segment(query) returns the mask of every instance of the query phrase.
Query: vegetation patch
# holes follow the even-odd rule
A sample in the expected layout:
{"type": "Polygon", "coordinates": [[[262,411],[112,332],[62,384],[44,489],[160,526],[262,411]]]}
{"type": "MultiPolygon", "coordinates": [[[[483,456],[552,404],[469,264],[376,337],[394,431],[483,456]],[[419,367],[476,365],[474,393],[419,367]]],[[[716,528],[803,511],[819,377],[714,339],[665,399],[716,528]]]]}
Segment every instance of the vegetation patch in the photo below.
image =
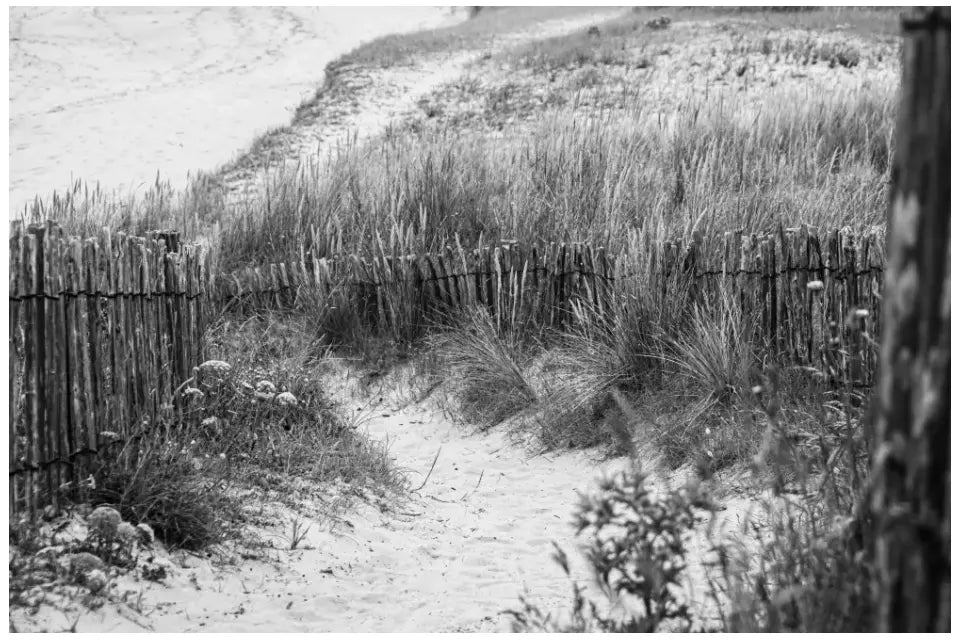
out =
{"type": "Polygon", "coordinates": [[[479,309],[465,315],[458,329],[443,333],[432,339],[433,347],[439,350],[444,363],[460,383],[455,385],[455,395],[459,410],[465,419],[485,429],[495,425],[536,403],[537,396],[522,367],[522,349],[517,335],[501,332],[487,311],[479,309]]]}

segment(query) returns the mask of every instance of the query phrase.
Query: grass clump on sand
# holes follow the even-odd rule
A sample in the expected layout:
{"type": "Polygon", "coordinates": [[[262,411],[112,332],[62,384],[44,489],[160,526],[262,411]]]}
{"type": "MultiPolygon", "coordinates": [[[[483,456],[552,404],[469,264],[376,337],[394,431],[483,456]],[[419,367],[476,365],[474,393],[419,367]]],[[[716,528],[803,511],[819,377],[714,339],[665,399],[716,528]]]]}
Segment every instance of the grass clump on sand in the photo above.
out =
{"type": "Polygon", "coordinates": [[[502,332],[485,309],[477,309],[466,314],[454,330],[438,334],[431,339],[432,345],[441,355],[443,363],[459,382],[454,391],[460,413],[469,421],[479,424],[484,429],[497,425],[505,419],[537,402],[537,394],[525,375],[520,357],[523,351],[519,337],[510,332],[502,332]]]}
{"type": "Polygon", "coordinates": [[[144,424],[134,436],[114,442],[101,457],[99,470],[93,474],[95,487],[84,497],[92,503],[114,505],[128,520],[150,524],[160,540],[178,548],[199,549],[228,537],[243,505],[234,497],[237,489],[251,487],[291,498],[308,484],[339,483],[388,495],[403,487],[403,477],[392,465],[384,446],[368,441],[332,401],[320,382],[326,366],[321,349],[312,339],[301,318],[271,314],[246,318],[225,318],[210,332],[211,350],[215,358],[198,367],[194,377],[182,386],[174,405],[167,406],[156,424],[144,424]]]}

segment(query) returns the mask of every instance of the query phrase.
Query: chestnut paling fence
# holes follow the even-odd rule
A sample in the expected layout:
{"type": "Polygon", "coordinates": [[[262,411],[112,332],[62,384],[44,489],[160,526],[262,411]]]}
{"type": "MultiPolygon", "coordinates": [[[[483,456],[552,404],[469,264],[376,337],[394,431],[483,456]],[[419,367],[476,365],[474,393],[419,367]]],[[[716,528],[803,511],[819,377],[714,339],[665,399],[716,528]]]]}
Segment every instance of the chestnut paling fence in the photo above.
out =
{"type": "Polygon", "coordinates": [[[357,321],[402,340],[419,334],[440,320],[477,307],[488,309],[500,327],[531,325],[562,327],[575,323],[577,305],[606,311],[619,304],[626,282],[644,272],[649,286],[664,285],[672,273],[687,280],[690,304],[722,288],[732,294],[748,317],[756,318],[753,340],[778,361],[827,370],[834,381],[861,386],[872,384],[876,360],[875,343],[885,262],[884,233],[854,234],[847,230],[820,232],[804,227],[763,236],[729,233],[684,244],[669,242],[654,246],[638,233],[617,253],[580,243],[523,246],[513,243],[465,248],[456,244],[430,255],[407,254],[397,245],[372,257],[321,258],[304,251],[297,260],[217,274],[210,254],[202,246],[180,243],[176,232],[157,232],[142,238],[104,232],[97,238],[66,237],[54,223],[26,228],[13,223],[10,242],[10,511],[33,513],[84,480],[109,431],[125,435],[176,399],[177,391],[204,357],[204,334],[211,319],[225,310],[244,312],[294,307],[305,294],[322,304],[349,305],[357,321]]]}
{"type": "Polygon", "coordinates": [[[206,319],[206,300],[209,258],[197,245],[181,246],[176,233],[156,233],[144,238],[105,231],[97,238],[66,237],[55,223],[27,228],[13,222],[10,239],[9,305],[9,373],[10,411],[9,434],[9,506],[11,514],[37,509],[57,501],[61,494],[79,486],[88,475],[96,455],[111,439],[107,431],[123,436],[173,397],[176,389],[201,360],[206,319]]]}
{"type": "Polygon", "coordinates": [[[746,318],[755,318],[754,340],[780,361],[826,369],[835,380],[864,386],[871,385],[876,358],[872,336],[876,336],[885,263],[885,234],[879,229],[857,235],[847,229],[820,232],[805,226],[768,235],[729,233],[688,243],[668,242],[652,248],[649,240],[636,233],[627,243],[628,249],[614,253],[586,244],[570,243],[521,246],[514,243],[466,248],[457,244],[431,255],[406,254],[397,248],[365,260],[353,255],[334,260],[306,256],[291,262],[242,269],[218,278],[215,293],[219,303],[243,309],[292,307],[305,290],[342,301],[347,298],[364,322],[402,338],[440,319],[478,306],[487,308],[501,327],[527,323],[563,327],[575,322],[575,306],[588,305],[602,311],[617,305],[623,283],[644,273],[650,286],[665,286],[672,272],[684,275],[691,301],[702,300],[722,287],[734,296],[746,318]]]}

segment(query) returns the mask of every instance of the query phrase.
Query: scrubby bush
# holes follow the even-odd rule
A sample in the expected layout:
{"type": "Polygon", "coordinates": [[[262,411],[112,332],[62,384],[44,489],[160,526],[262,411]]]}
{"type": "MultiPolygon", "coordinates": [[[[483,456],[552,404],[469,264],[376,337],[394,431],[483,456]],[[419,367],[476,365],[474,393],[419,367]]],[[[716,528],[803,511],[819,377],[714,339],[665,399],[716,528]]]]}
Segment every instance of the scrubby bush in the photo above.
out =
{"type": "Polygon", "coordinates": [[[871,630],[877,611],[872,587],[876,570],[868,543],[872,526],[866,506],[867,445],[862,437],[861,415],[848,401],[826,403],[817,423],[822,433],[798,442],[791,441],[789,430],[794,420],[784,420],[778,402],[767,402],[768,434],[755,462],[759,487],[773,496],[760,501],[767,526],[752,528],[753,544],[747,545],[722,541],[717,544],[718,557],[713,593],[723,613],[722,626],[726,631],[773,632],[862,632],[871,630]]]}
{"type": "MultiPolygon", "coordinates": [[[[681,596],[681,581],[687,566],[684,538],[694,526],[694,505],[699,499],[698,489],[690,487],[657,495],[650,490],[647,476],[636,467],[619,475],[602,480],[597,495],[583,495],[575,516],[576,534],[588,533],[586,553],[596,580],[609,602],[611,614],[585,598],[583,590],[574,582],[574,599],[569,621],[559,621],[526,598],[521,598],[523,609],[506,611],[513,617],[513,631],[584,632],[592,631],[642,633],[690,630],[692,618],[688,605],[681,596]],[[612,616],[614,610],[624,612],[612,616]]],[[[569,577],[569,565],[565,553],[558,547],[554,558],[569,577]]]]}
{"type": "MultiPolygon", "coordinates": [[[[862,632],[871,629],[876,612],[871,586],[876,576],[869,546],[871,523],[865,505],[867,450],[854,402],[834,400],[822,404],[823,412],[803,427],[820,433],[797,433],[797,417],[785,418],[775,383],[760,391],[767,432],[752,465],[758,511],[743,523],[738,536],[710,534],[713,549],[705,564],[712,597],[720,617],[706,623],[709,629],[737,632],[862,632]]],[[[585,555],[610,606],[605,608],[587,598],[584,590],[574,583],[574,600],[568,616],[556,617],[523,597],[521,610],[510,611],[516,631],[655,631],[689,629],[694,618],[676,590],[686,570],[684,536],[694,528],[694,506],[712,509],[714,502],[702,485],[652,494],[643,474],[635,470],[601,482],[599,494],[583,499],[576,515],[576,532],[591,532],[585,555]]],[[[567,558],[559,549],[555,558],[569,575],[567,558]]]]}

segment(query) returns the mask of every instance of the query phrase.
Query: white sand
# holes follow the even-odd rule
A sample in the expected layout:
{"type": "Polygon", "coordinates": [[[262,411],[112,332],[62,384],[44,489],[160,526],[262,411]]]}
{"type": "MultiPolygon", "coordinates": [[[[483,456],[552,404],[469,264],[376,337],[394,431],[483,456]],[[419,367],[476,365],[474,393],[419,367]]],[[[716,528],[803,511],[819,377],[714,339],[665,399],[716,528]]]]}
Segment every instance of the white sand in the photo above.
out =
{"type": "Polygon", "coordinates": [[[16,7],[10,11],[10,207],[19,212],[26,201],[69,186],[71,179],[98,181],[110,190],[143,189],[159,177],[183,186],[188,172],[212,169],[249,144],[257,134],[289,122],[295,107],[322,83],[325,64],[363,42],[386,34],[448,25],[464,18],[464,11],[433,7],[345,8],[222,8],[52,8],[16,7]]]}
{"type": "MultiPolygon", "coordinates": [[[[58,597],[32,617],[19,609],[10,617],[19,631],[61,630],[76,622],[78,632],[154,631],[173,632],[397,632],[508,631],[510,618],[501,612],[519,607],[518,596],[525,591],[547,612],[569,613],[571,584],[551,558],[554,540],[568,553],[575,579],[589,587],[591,576],[570,525],[579,492],[590,491],[598,476],[624,468],[625,458],[598,462],[595,452],[568,452],[532,457],[510,442],[503,427],[481,435],[454,424],[426,404],[402,406],[395,398],[365,404],[354,395],[346,406],[374,411],[365,427],[373,438],[387,440],[397,465],[408,472],[413,486],[426,485],[392,510],[382,509],[378,498],[358,504],[335,523],[311,508],[308,499],[297,512],[279,504],[267,505],[260,525],[251,527],[250,534],[270,547],[267,560],[240,560],[226,565],[184,554],[171,556],[176,568],[162,584],[127,575],[118,579],[115,593],[128,592],[127,604],[111,603],[94,612],[58,597]],[[300,517],[312,528],[297,550],[288,550],[292,519],[300,517]],[[426,477],[439,450],[435,468],[426,477]]],[[[729,500],[721,519],[724,530],[733,532],[750,505],[746,499],[729,500]]],[[[687,592],[709,612],[702,569],[692,568],[687,592]]],[[[696,567],[707,551],[703,525],[690,543],[690,566],[696,567]]],[[[678,478],[653,477],[659,487],[678,478]]],[[[590,595],[603,602],[595,588],[590,595]]]]}

